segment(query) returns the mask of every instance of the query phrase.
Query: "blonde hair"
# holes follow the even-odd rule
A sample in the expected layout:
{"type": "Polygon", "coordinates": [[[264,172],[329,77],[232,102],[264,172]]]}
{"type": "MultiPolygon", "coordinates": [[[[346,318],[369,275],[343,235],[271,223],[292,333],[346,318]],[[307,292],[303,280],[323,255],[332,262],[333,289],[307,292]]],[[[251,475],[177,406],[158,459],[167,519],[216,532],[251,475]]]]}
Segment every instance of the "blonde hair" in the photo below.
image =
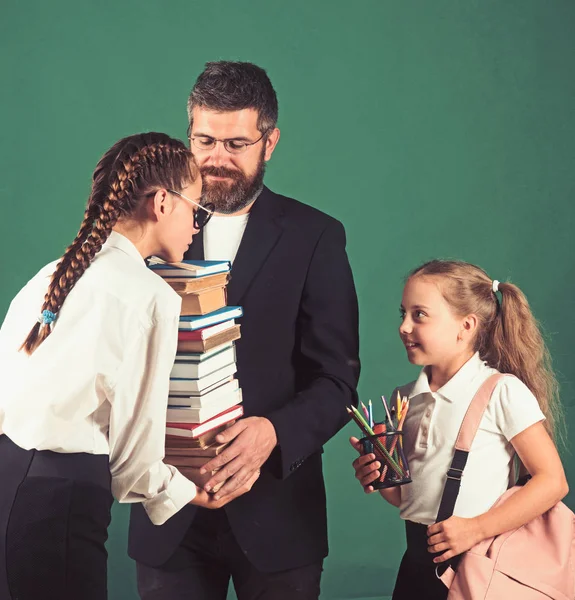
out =
{"type": "Polygon", "coordinates": [[[556,437],[558,426],[561,422],[561,409],[559,401],[559,386],[552,368],[550,355],[539,326],[522,291],[512,283],[499,283],[498,290],[501,295],[501,302],[493,290],[493,281],[481,268],[463,261],[445,260],[433,260],[412,271],[408,277],[441,278],[440,290],[444,298],[458,316],[474,314],[479,319],[477,333],[474,339],[474,349],[489,366],[503,373],[513,374],[526,384],[535,396],[546,419],[545,426],[552,437],[556,437]]]}

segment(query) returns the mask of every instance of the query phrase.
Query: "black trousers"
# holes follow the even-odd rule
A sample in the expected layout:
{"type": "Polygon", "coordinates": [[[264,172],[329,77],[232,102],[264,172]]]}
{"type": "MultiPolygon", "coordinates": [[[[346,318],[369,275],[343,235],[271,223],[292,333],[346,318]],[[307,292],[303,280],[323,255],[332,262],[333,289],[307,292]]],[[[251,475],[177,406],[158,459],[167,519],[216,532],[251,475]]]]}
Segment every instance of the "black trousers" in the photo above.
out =
{"type": "Polygon", "coordinates": [[[224,510],[198,509],[195,518],[180,547],[168,562],[159,569],[137,563],[138,590],[141,600],[225,600],[231,576],[238,600],[317,600],[320,593],[320,583],[323,561],[297,568],[279,572],[265,573],[257,570],[248,560],[239,546],[232,532],[224,510]]]}
{"type": "Polygon", "coordinates": [[[437,564],[432,562],[435,555],[427,552],[427,526],[420,524],[406,521],[406,527],[407,549],[402,559],[393,593],[392,600],[446,600],[448,593],[448,589],[436,575],[436,568],[437,564]]]}
{"type": "Polygon", "coordinates": [[[71,454],[21,449],[5,435],[0,435],[0,599],[8,600],[107,600],[107,555],[105,546],[112,502],[110,487],[109,459],[107,455],[71,454]]]}

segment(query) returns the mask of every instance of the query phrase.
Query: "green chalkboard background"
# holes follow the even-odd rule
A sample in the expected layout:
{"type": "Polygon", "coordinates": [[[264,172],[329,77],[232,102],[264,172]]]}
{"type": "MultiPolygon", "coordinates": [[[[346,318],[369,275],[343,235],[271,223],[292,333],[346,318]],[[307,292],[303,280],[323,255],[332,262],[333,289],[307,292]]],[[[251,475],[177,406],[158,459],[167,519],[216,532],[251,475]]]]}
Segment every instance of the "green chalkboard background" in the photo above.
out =
{"type": "MultiPolygon", "coordinates": [[[[268,170],[267,183],[272,189],[308,203],[344,221],[348,235],[348,249],[360,298],[362,375],[359,395],[366,401],[412,379],[417,371],[407,363],[397,335],[398,310],[404,273],[430,257],[456,257],[480,264],[495,278],[512,280],[524,289],[546,330],[560,379],[568,424],[574,417],[575,270],[573,241],[575,174],[575,3],[567,0],[451,0],[360,0],[356,1],[278,0],[174,0],[28,1],[2,0],[0,16],[0,173],[0,318],[18,289],[45,263],[58,257],[77,231],[89,189],[91,173],[100,155],[121,136],[152,129],[185,138],[187,96],[205,61],[223,59],[251,60],[267,69],[279,95],[282,138],[268,170]]],[[[365,496],[351,474],[350,425],[327,445],[325,457],[331,548],[324,572],[322,599],[383,598],[390,595],[403,547],[402,525],[394,510],[377,496],[365,496]]],[[[125,554],[128,507],[115,505],[110,540],[110,599],[135,600],[134,566],[125,554]]],[[[575,487],[575,461],[568,441],[564,459],[571,482],[575,487]]],[[[574,507],[574,493],[566,501],[574,507]]]]}

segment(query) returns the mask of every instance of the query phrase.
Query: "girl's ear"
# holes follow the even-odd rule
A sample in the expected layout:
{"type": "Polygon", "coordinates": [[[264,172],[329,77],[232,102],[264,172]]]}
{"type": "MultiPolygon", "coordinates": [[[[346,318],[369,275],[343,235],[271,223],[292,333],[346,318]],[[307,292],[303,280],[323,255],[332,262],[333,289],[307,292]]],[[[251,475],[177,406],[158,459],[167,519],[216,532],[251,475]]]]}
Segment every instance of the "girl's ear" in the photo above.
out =
{"type": "Polygon", "coordinates": [[[174,197],[164,189],[159,189],[150,200],[149,209],[151,213],[158,222],[173,212],[174,204],[174,197]]]}
{"type": "Polygon", "coordinates": [[[479,322],[478,317],[474,314],[467,315],[463,320],[462,319],[460,333],[458,337],[461,341],[470,341],[474,336],[477,330],[479,322]]]}

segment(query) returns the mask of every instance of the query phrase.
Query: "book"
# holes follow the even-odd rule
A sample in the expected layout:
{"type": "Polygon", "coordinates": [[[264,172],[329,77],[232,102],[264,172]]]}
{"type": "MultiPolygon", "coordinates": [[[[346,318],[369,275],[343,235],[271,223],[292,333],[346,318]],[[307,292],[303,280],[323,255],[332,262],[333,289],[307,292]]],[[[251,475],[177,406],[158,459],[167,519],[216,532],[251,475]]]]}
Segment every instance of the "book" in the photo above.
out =
{"type": "Polygon", "coordinates": [[[163,278],[179,295],[197,292],[214,287],[222,287],[226,286],[230,278],[230,274],[226,272],[227,273],[219,273],[202,277],[192,278],[163,278]]]}
{"type": "Polygon", "coordinates": [[[231,328],[235,325],[235,321],[233,319],[218,324],[192,331],[190,330],[178,330],[178,340],[196,340],[207,339],[221,332],[231,328]]]}
{"type": "Polygon", "coordinates": [[[181,316],[179,322],[179,330],[189,330],[193,331],[234,319],[242,316],[244,310],[239,306],[226,306],[205,315],[181,316]]]}
{"type": "MultiPolygon", "coordinates": [[[[178,353],[176,356],[176,361],[182,361],[201,362],[210,358],[216,354],[220,353],[229,348],[233,348],[234,346],[233,341],[219,346],[206,352],[201,353],[197,352],[178,353]]],[[[186,334],[189,332],[185,332],[186,334]]]]}
{"type": "Polygon", "coordinates": [[[232,362],[203,377],[196,379],[170,378],[169,387],[169,391],[170,395],[175,395],[192,392],[200,392],[220,381],[226,380],[229,376],[234,374],[237,370],[236,362],[232,362]]]}
{"type": "Polygon", "coordinates": [[[236,419],[232,419],[222,424],[212,427],[211,429],[191,438],[189,430],[182,429],[182,427],[187,425],[195,427],[200,427],[200,425],[192,424],[174,423],[175,427],[171,428],[175,433],[173,434],[167,433],[165,437],[165,450],[166,454],[187,455],[191,453],[196,455],[201,451],[211,452],[219,445],[216,441],[217,435],[236,423],[236,419]],[[178,432],[188,435],[188,437],[176,434],[178,432]],[[195,452],[190,451],[195,450],[195,452]]]}
{"type": "MultiPolygon", "coordinates": [[[[174,444],[179,444],[170,447],[166,446],[166,454],[181,456],[190,456],[213,457],[219,455],[228,445],[228,443],[219,444],[213,443],[202,448],[193,446],[190,444],[196,440],[183,440],[186,445],[185,447],[179,439],[174,444]]],[[[172,444],[171,437],[166,436],[166,444],[172,444]]]]}
{"type": "Polygon", "coordinates": [[[221,273],[228,273],[231,269],[231,263],[227,261],[186,260],[169,263],[155,256],[150,258],[148,265],[149,268],[158,274],[163,277],[180,278],[203,277],[209,275],[221,273]]]}
{"type": "MultiPolygon", "coordinates": [[[[242,393],[240,388],[228,394],[220,397],[208,405],[199,408],[191,407],[167,407],[167,427],[166,432],[173,435],[175,429],[179,429],[175,425],[186,423],[206,424],[205,422],[212,419],[217,416],[225,417],[220,413],[224,413],[242,402],[242,393]]],[[[234,418],[237,418],[238,414],[234,414],[234,418]]]]}
{"type": "Polygon", "coordinates": [[[173,404],[185,404],[188,400],[188,399],[201,397],[219,388],[234,379],[233,375],[229,375],[225,380],[218,381],[204,389],[200,391],[184,392],[175,392],[169,395],[169,398],[174,398],[173,404]]]}
{"type": "Polygon", "coordinates": [[[175,437],[179,438],[182,443],[186,437],[186,441],[195,439],[207,433],[215,430],[219,431],[224,429],[231,423],[243,416],[243,406],[239,405],[235,405],[221,412],[212,418],[200,424],[188,422],[167,422],[167,426],[166,433],[170,438],[175,437]]]}
{"type": "MultiPolygon", "coordinates": [[[[194,438],[185,437],[174,434],[166,434],[166,454],[179,454],[180,450],[184,450],[188,448],[202,449],[216,443],[216,436],[234,423],[236,421],[230,421],[230,422],[217,427],[194,438]]],[[[178,430],[186,433],[185,430],[178,430]]],[[[178,429],[173,428],[175,432],[178,429]]]]}
{"type": "MultiPolygon", "coordinates": [[[[217,470],[209,471],[202,475],[199,467],[187,467],[181,466],[177,467],[181,474],[197,485],[198,487],[202,487],[216,474],[217,470]]],[[[209,493],[216,493],[223,485],[225,481],[215,485],[209,493]]]]}
{"type": "Polygon", "coordinates": [[[200,468],[210,460],[214,457],[206,456],[196,456],[174,455],[166,456],[166,463],[176,467],[185,466],[191,467],[200,468]]]}
{"type": "MultiPolygon", "coordinates": [[[[240,329],[240,325],[233,325],[206,338],[198,339],[186,339],[178,336],[177,352],[182,353],[190,352],[201,353],[209,351],[224,344],[238,340],[241,336],[240,329]]],[[[197,332],[180,332],[184,334],[197,332]]]]}
{"type": "Polygon", "coordinates": [[[216,442],[216,437],[220,432],[224,430],[224,426],[220,428],[217,428],[198,437],[193,439],[189,438],[172,435],[170,434],[166,436],[165,445],[166,443],[165,454],[167,456],[176,455],[180,455],[179,450],[186,450],[186,448],[202,449],[207,447],[216,442]],[[185,446],[179,442],[174,442],[175,439],[182,440],[187,444],[185,446]]]}
{"type": "Polygon", "coordinates": [[[199,292],[190,293],[182,295],[181,316],[199,316],[214,312],[226,306],[226,294],[225,287],[220,286],[206,289],[199,292]]]}
{"type": "Polygon", "coordinates": [[[219,382],[200,392],[197,392],[192,395],[170,395],[168,398],[168,405],[173,406],[199,408],[208,405],[222,396],[231,393],[239,388],[239,381],[233,378],[224,381],[224,383],[219,382]]]}
{"type": "Polygon", "coordinates": [[[195,379],[202,378],[225,366],[236,362],[235,348],[233,346],[212,355],[208,358],[203,360],[193,360],[182,358],[182,355],[176,355],[176,359],[170,375],[171,378],[195,379]]]}
{"type": "MultiPolygon", "coordinates": [[[[203,449],[216,443],[216,438],[219,433],[225,430],[228,424],[217,427],[195,438],[191,438],[168,434],[166,436],[166,454],[180,454],[180,451],[185,450],[188,448],[203,449]]],[[[234,424],[234,421],[229,422],[234,424]]]]}

